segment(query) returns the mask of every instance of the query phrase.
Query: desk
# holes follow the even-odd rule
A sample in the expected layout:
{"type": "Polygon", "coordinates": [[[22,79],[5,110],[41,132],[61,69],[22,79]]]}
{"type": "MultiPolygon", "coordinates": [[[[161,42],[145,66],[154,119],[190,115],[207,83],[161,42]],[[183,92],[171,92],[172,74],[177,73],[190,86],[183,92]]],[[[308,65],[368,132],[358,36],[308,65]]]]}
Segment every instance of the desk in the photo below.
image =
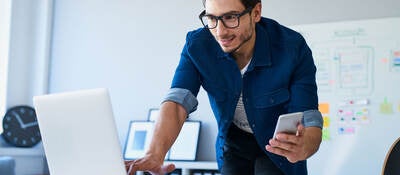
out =
{"type": "MultiPolygon", "coordinates": [[[[205,170],[217,170],[218,168],[217,163],[214,161],[165,161],[164,165],[165,164],[167,164],[171,163],[175,164],[176,169],[181,169],[182,171],[182,175],[191,175],[191,170],[200,170],[198,169],[205,170]]],[[[144,172],[138,172],[137,175],[144,175],[144,172]]]]}
{"type": "Polygon", "coordinates": [[[3,156],[9,156],[14,158],[15,160],[16,165],[15,170],[16,175],[30,175],[49,174],[43,148],[41,142],[37,145],[31,148],[23,148],[13,147],[4,142],[4,141],[1,137],[0,140],[0,155],[3,156]]]}

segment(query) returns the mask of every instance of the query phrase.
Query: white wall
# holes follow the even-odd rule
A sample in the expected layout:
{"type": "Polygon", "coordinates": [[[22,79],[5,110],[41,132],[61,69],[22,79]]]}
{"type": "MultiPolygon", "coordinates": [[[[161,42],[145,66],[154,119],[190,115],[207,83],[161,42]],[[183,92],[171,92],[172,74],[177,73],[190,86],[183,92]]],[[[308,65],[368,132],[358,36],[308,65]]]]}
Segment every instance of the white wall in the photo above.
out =
{"type": "Polygon", "coordinates": [[[7,86],[7,107],[10,107],[23,104],[32,105],[32,97],[35,95],[47,92],[47,76],[50,31],[50,25],[52,6],[52,0],[43,0],[38,2],[27,0],[13,0],[12,2],[9,50],[9,66],[7,86]]]}
{"type": "MultiPolygon", "coordinates": [[[[10,26],[11,6],[11,1],[9,0],[1,0],[0,3],[0,116],[3,116],[5,112],[6,108],[5,109],[6,99],[5,97],[7,92],[6,89],[7,75],[8,67],[9,45],[10,26]]],[[[0,129],[0,133],[1,133],[3,129],[1,126],[0,129]]],[[[1,117],[0,120],[1,122],[1,117]]]]}
{"type": "MultiPolygon", "coordinates": [[[[151,1],[134,1],[120,0],[109,3],[111,1],[83,1],[73,0],[63,1],[55,1],[54,12],[54,23],[51,54],[50,92],[58,92],[85,88],[104,87],[109,87],[119,131],[121,143],[123,147],[130,120],[147,120],[148,109],[158,107],[168,89],[184,43],[186,32],[202,26],[197,17],[202,8],[201,1],[191,1],[183,0],[149,2],[151,1]]],[[[195,113],[193,118],[203,121],[199,160],[214,160],[214,143],[216,126],[206,96],[202,93],[199,97],[200,102],[199,111],[195,113]]]]}
{"type": "MultiPolygon", "coordinates": [[[[127,127],[130,120],[143,120],[147,118],[148,109],[159,105],[169,86],[183,46],[186,32],[202,26],[197,17],[202,9],[201,0],[145,1],[121,0],[108,1],[102,0],[56,0],[54,6],[54,15],[51,53],[50,92],[58,92],[85,88],[104,87],[109,87],[119,130],[119,136],[123,147],[127,131],[127,127]]],[[[347,20],[382,17],[387,16],[400,16],[399,6],[400,2],[395,0],[388,0],[377,2],[373,0],[359,1],[355,0],[349,1],[342,0],[317,2],[309,0],[298,2],[290,1],[266,0],[262,2],[265,16],[272,17],[286,25],[343,20],[347,20]]],[[[214,146],[216,126],[206,95],[202,90],[199,95],[200,105],[193,118],[203,120],[198,159],[203,160],[215,160],[214,146]]]]}

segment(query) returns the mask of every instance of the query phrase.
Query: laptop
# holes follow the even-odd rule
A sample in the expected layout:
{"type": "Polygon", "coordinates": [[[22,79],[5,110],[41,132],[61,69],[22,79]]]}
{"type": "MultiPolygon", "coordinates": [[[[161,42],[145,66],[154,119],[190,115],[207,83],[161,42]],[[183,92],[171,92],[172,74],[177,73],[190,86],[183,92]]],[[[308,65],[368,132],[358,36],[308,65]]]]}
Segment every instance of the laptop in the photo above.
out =
{"type": "Polygon", "coordinates": [[[127,175],[125,168],[114,119],[109,94],[107,89],[89,89],[76,91],[51,94],[39,96],[35,96],[33,99],[43,143],[44,149],[48,163],[49,169],[51,175],[86,175],[90,174],[101,175],[127,175]]]}

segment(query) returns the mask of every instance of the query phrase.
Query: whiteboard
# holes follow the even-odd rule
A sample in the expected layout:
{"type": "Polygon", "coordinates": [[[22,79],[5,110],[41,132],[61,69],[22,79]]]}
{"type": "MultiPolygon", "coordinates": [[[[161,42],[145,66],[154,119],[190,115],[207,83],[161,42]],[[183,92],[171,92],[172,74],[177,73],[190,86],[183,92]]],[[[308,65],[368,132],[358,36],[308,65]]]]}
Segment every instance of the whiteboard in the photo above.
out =
{"type": "Polygon", "coordinates": [[[319,101],[319,109],[323,115],[324,119],[323,140],[319,150],[308,162],[309,175],[349,175],[353,174],[372,175],[381,174],[385,157],[392,144],[400,135],[400,18],[384,18],[382,19],[375,19],[329,23],[300,25],[289,27],[299,32],[304,36],[313,53],[314,60],[317,67],[317,78],[319,101]]]}

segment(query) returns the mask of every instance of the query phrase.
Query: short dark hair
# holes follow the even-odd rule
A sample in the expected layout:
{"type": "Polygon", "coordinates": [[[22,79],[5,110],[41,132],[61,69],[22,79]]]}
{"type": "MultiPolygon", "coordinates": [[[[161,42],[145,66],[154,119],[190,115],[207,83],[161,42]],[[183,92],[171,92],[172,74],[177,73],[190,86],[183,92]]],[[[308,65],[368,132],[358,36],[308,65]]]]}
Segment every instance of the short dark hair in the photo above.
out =
{"type": "MultiPolygon", "coordinates": [[[[247,8],[251,8],[256,7],[254,6],[258,3],[261,3],[261,0],[240,0],[245,7],[247,10],[247,8]]],[[[206,0],[202,0],[203,4],[204,7],[205,5],[206,0]]]]}

